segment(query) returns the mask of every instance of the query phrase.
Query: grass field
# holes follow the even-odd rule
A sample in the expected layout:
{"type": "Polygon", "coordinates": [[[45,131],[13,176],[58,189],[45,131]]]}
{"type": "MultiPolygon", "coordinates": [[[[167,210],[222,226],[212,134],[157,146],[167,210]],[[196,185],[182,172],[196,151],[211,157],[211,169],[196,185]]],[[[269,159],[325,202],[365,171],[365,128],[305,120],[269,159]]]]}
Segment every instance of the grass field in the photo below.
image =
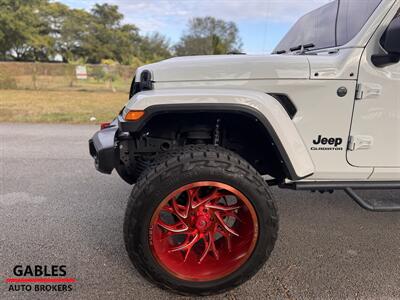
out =
{"type": "Polygon", "coordinates": [[[0,122],[19,122],[52,123],[97,123],[112,120],[127,101],[128,96],[127,93],[98,92],[60,91],[40,91],[18,90],[0,90],[0,122]],[[97,121],[91,122],[90,117],[95,117],[97,121]]]}
{"type": "Polygon", "coordinates": [[[86,65],[88,78],[84,80],[77,79],[75,73],[75,65],[59,63],[42,63],[20,62],[0,62],[0,89],[35,90],[68,91],[113,92],[128,92],[136,69],[130,66],[114,65],[86,65]]]}
{"type": "Polygon", "coordinates": [[[97,81],[92,78],[85,80],[79,80],[75,79],[71,85],[71,79],[64,76],[37,76],[36,80],[36,84],[33,84],[32,79],[32,75],[22,75],[13,77],[16,83],[17,89],[26,90],[37,90],[72,91],[107,92],[112,92],[113,89],[119,92],[129,92],[130,82],[124,81],[120,79],[117,80],[111,84],[107,82],[97,81]]]}

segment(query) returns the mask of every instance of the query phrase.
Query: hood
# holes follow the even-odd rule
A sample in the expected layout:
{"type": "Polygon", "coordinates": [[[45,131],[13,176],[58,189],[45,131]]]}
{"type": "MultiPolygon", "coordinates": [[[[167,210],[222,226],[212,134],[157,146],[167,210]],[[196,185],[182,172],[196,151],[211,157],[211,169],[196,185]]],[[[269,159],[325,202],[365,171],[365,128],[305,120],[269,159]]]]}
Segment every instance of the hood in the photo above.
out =
{"type": "Polygon", "coordinates": [[[305,56],[284,55],[215,55],[213,56],[194,56],[173,58],[157,63],[144,66],[138,69],[138,76],[142,70],[148,70],[152,73],[153,81],[158,82],[185,81],[220,80],[279,79],[306,79],[310,78],[310,68],[308,60],[305,56]]]}

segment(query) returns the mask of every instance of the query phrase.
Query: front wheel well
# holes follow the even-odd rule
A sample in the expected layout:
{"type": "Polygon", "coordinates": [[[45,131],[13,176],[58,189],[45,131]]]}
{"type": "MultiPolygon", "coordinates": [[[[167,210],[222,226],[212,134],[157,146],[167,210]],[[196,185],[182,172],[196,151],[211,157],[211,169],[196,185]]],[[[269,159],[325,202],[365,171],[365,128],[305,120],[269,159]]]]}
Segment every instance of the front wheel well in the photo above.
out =
{"type": "Polygon", "coordinates": [[[288,172],[287,163],[283,159],[281,154],[277,148],[271,134],[265,126],[255,116],[232,112],[196,112],[186,113],[179,112],[156,115],[149,120],[139,133],[133,135],[137,138],[146,138],[165,142],[160,143],[159,153],[154,153],[155,156],[165,151],[191,144],[214,144],[230,150],[240,155],[246,160],[262,175],[269,175],[277,180],[281,181],[285,178],[291,178],[288,172]]]}

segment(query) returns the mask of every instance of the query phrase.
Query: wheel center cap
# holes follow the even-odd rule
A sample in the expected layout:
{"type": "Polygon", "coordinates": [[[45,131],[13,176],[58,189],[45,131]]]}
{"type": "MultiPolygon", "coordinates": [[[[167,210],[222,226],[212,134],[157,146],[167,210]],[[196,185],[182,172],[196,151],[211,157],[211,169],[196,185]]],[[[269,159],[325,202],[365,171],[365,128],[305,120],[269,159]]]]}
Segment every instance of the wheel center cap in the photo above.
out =
{"type": "Polygon", "coordinates": [[[210,223],[207,217],[203,216],[199,216],[201,217],[198,217],[195,224],[197,229],[202,232],[207,230],[210,224],[210,223]]]}

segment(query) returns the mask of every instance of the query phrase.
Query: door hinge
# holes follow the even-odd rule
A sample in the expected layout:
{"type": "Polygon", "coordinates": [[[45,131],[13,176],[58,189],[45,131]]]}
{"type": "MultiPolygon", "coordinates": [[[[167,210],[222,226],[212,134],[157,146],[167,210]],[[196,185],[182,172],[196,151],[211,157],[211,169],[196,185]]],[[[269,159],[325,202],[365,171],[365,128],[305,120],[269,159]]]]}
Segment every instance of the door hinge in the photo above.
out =
{"type": "Polygon", "coordinates": [[[355,99],[357,100],[361,100],[362,98],[362,86],[359,82],[356,86],[356,92],[355,99]]]}
{"type": "Polygon", "coordinates": [[[357,100],[368,99],[366,98],[376,97],[380,96],[382,93],[382,86],[378,84],[374,83],[358,83],[356,87],[356,92],[355,99],[357,100]]]}
{"type": "Polygon", "coordinates": [[[357,135],[355,136],[350,136],[348,143],[348,147],[347,149],[351,151],[366,149],[370,149],[372,147],[373,143],[373,138],[372,136],[362,135],[357,135]]]}

